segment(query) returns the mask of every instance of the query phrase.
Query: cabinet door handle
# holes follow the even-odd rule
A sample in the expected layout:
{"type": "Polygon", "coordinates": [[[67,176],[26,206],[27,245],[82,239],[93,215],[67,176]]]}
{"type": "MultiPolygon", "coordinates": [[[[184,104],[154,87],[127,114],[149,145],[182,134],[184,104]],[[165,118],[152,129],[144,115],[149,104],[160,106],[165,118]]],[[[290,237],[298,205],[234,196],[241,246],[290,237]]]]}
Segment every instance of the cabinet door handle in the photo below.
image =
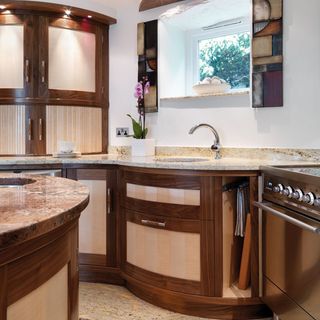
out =
{"type": "Polygon", "coordinates": [[[31,60],[27,59],[25,61],[25,82],[28,83],[30,82],[30,61],[31,60]]]}
{"type": "Polygon", "coordinates": [[[39,120],[39,141],[42,141],[43,139],[43,120],[41,117],[39,120]]]}
{"type": "Polygon", "coordinates": [[[46,63],[43,59],[41,62],[41,82],[44,83],[45,83],[46,67],[46,63]]]}
{"type": "Polygon", "coordinates": [[[31,141],[32,139],[32,120],[30,117],[28,120],[28,140],[31,141]]]}
{"type": "Polygon", "coordinates": [[[111,214],[112,208],[112,192],[110,188],[107,188],[107,213],[108,215],[111,214]]]}
{"type": "Polygon", "coordinates": [[[166,226],[166,222],[159,222],[155,221],[147,220],[142,219],[141,222],[141,223],[145,225],[158,227],[165,228],[166,226]]]}

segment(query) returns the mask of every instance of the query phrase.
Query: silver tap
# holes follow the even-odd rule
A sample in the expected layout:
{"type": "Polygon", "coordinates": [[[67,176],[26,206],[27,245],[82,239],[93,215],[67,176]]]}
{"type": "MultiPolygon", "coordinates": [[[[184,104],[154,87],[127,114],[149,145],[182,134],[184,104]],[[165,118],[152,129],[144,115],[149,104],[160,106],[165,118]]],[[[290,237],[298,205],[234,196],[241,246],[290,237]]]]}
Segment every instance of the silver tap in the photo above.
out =
{"type": "Polygon", "coordinates": [[[211,147],[211,148],[215,153],[215,159],[221,159],[221,155],[220,150],[221,147],[220,142],[220,138],[218,133],[215,128],[208,124],[200,124],[195,126],[190,129],[189,134],[193,134],[196,130],[202,127],[205,127],[211,130],[214,135],[215,139],[214,143],[211,147]]]}

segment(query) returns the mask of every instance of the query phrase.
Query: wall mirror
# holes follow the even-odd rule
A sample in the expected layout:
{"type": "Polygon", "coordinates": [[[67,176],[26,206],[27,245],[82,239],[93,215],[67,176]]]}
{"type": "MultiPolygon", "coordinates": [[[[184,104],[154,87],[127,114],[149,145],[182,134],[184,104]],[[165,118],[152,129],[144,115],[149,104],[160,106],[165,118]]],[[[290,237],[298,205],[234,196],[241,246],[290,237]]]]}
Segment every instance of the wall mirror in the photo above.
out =
{"type": "MultiPolygon", "coordinates": [[[[283,105],[283,72],[282,25],[283,5],[282,0],[187,0],[183,1],[168,1],[177,3],[164,10],[158,21],[158,87],[160,99],[196,96],[233,95],[250,93],[252,97],[252,107],[274,107],[283,105]]],[[[157,6],[168,4],[160,1],[157,6]]]]}

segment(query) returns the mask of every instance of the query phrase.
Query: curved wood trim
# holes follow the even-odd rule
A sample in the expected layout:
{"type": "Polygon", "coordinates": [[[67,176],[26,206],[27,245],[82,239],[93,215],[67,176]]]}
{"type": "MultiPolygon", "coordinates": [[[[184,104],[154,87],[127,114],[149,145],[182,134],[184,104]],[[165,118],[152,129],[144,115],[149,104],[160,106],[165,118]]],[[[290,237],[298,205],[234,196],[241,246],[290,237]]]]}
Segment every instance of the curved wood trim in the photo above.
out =
{"type": "Polygon", "coordinates": [[[133,265],[127,262],[126,261],[124,268],[124,274],[121,275],[126,278],[126,274],[142,282],[147,283],[151,285],[156,287],[178,292],[201,295],[200,282],[197,281],[187,280],[166,276],[149,271],[133,265]]]}
{"type": "Polygon", "coordinates": [[[162,6],[178,2],[182,1],[184,0],[151,0],[153,1],[147,0],[142,0],[139,7],[139,11],[144,11],[162,6]]]}
{"type": "Polygon", "coordinates": [[[200,221],[187,219],[176,219],[165,217],[138,213],[127,209],[126,212],[126,220],[139,225],[145,226],[149,228],[154,228],[164,230],[174,231],[178,232],[195,233],[200,233],[200,221]],[[165,227],[161,227],[146,225],[142,223],[142,220],[150,220],[161,223],[165,223],[165,227]]]}
{"type": "Polygon", "coordinates": [[[180,218],[198,220],[200,219],[200,207],[198,206],[181,205],[164,203],[147,201],[131,198],[126,197],[124,203],[125,208],[138,212],[147,213],[151,215],[176,218],[180,218]]]}
{"type": "Polygon", "coordinates": [[[126,170],[122,171],[122,177],[125,182],[139,185],[155,187],[168,188],[184,189],[191,190],[200,190],[200,177],[186,174],[185,176],[178,176],[171,173],[169,174],[163,174],[162,170],[153,169],[150,173],[146,172],[143,174],[136,174],[136,170],[126,170]]]}
{"type": "Polygon", "coordinates": [[[151,286],[133,278],[123,273],[123,276],[126,280],[126,287],[138,297],[150,303],[169,310],[180,313],[194,316],[211,318],[244,320],[264,318],[272,316],[272,313],[267,306],[264,305],[259,298],[225,298],[207,297],[182,293],[180,293],[151,286]]]}
{"type": "Polygon", "coordinates": [[[6,9],[18,11],[23,10],[28,10],[42,12],[47,12],[64,15],[66,9],[71,9],[72,15],[78,17],[83,18],[87,18],[90,14],[92,17],[91,21],[96,21],[105,24],[109,25],[117,23],[117,21],[115,18],[96,12],[80,8],[74,7],[67,5],[58,4],[42,2],[34,1],[18,1],[12,0],[6,4],[6,9]]]}

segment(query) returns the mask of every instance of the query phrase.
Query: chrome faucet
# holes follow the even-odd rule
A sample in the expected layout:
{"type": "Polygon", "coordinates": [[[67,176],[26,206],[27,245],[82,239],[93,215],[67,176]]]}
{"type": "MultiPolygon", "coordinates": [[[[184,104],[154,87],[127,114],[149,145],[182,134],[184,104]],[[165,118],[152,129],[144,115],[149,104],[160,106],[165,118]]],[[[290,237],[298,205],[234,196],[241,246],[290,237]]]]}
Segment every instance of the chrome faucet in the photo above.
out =
{"type": "Polygon", "coordinates": [[[200,124],[195,126],[190,129],[189,134],[193,134],[196,130],[202,127],[205,127],[211,130],[214,135],[215,139],[214,143],[211,147],[211,151],[212,149],[215,153],[215,159],[221,159],[221,155],[220,150],[221,147],[220,142],[220,138],[218,133],[215,128],[208,124],[200,124]]]}

